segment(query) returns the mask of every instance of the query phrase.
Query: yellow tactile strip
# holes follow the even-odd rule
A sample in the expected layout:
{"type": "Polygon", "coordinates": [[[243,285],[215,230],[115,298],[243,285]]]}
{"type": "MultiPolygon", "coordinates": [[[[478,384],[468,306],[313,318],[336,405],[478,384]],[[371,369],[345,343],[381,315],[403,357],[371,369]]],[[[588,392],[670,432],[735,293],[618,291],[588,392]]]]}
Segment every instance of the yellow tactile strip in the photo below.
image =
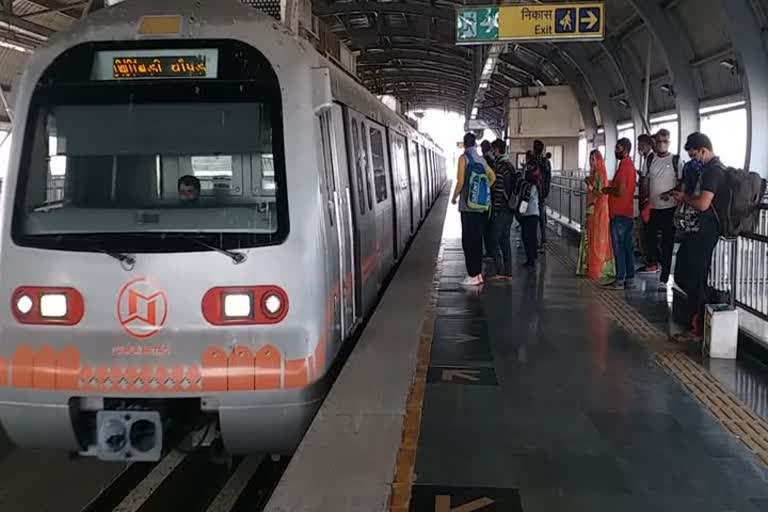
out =
{"type": "MultiPolygon", "coordinates": [[[[590,279],[583,278],[581,282],[583,286],[591,291],[592,295],[605,309],[608,316],[624,327],[625,330],[634,335],[654,352],[678,351],[677,347],[669,341],[669,337],[640,314],[632,307],[623,300],[617,300],[622,296],[616,292],[602,289],[599,285],[590,279]]],[[[576,262],[557,244],[549,244],[547,248],[549,254],[555,257],[566,269],[576,269],[576,262]]]]}
{"type": "Polygon", "coordinates": [[[401,444],[398,454],[395,477],[392,487],[390,499],[390,512],[407,512],[410,506],[411,490],[414,482],[416,457],[421,423],[424,395],[434,333],[439,284],[441,279],[443,252],[442,246],[438,255],[435,273],[433,278],[431,294],[421,331],[417,365],[407,404],[401,444]]]}
{"type": "MultiPolygon", "coordinates": [[[[600,304],[604,306],[608,315],[641,341],[655,354],[657,362],[679,381],[731,434],[744,444],[764,463],[768,465],[768,423],[757,415],[745,404],[725,388],[710,373],[694,360],[677,345],[670,342],[667,335],[649,322],[615,292],[603,290],[595,283],[587,279],[583,279],[584,286],[594,290],[594,296],[600,304]]],[[[576,268],[576,262],[557,244],[549,244],[548,251],[551,255],[567,268],[576,268]]]]}
{"type": "Polygon", "coordinates": [[[713,376],[684,353],[669,353],[657,355],[657,361],[682,383],[684,387],[720,421],[728,431],[748,447],[763,463],[768,464],[768,422],[759,417],[721,385],[713,376]]]}

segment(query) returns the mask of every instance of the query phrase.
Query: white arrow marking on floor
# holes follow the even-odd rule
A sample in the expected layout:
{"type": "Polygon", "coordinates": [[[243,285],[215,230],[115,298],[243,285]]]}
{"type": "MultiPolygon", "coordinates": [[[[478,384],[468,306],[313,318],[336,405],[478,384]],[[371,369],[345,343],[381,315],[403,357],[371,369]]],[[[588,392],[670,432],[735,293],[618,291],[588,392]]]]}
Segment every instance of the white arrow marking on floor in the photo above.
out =
{"type": "Polygon", "coordinates": [[[451,496],[435,496],[435,512],[471,512],[479,510],[496,502],[494,500],[487,498],[483,498],[477,499],[455,508],[451,508],[451,496]]]}
{"type": "Polygon", "coordinates": [[[477,381],[480,379],[474,376],[480,374],[480,370],[450,370],[444,369],[442,372],[442,380],[450,382],[454,380],[454,377],[459,378],[470,381],[477,381]]]}
{"type": "Polygon", "coordinates": [[[457,333],[446,337],[445,339],[459,343],[464,343],[476,341],[480,338],[470,335],[461,333],[457,333]]]}

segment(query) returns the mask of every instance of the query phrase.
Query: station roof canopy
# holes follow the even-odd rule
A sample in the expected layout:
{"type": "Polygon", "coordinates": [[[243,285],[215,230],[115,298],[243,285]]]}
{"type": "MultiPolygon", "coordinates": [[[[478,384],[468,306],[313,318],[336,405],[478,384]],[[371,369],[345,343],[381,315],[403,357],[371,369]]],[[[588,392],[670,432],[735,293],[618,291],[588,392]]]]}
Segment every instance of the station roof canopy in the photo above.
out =
{"type": "MultiPolygon", "coordinates": [[[[605,0],[606,36],[603,42],[567,43],[507,43],[479,109],[478,117],[497,127],[503,123],[505,100],[511,87],[569,84],[579,93],[585,93],[593,105],[603,104],[599,110],[607,120],[630,120],[641,111],[649,43],[651,37],[651,77],[650,112],[667,112],[676,109],[676,97],[687,96],[684,101],[700,103],[715,98],[743,96],[742,78],[736,52],[728,37],[726,6],[730,3],[719,0],[605,0]]],[[[463,2],[444,0],[371,1],[361,0],[314,0],[314,11],[349,47],[358,52],[358,69],[361,80],[375,93],[394,95],[412,109],[439,107],[470,114],[488,46],[456,46],[456,9],[462,7],[492,5],[499,2],[468,0],[463,2]]],[[[765,42],[768,31],[768,0],[743,0],[751,3],[765,42]]],[[[553,0],[539,0],[519,3],[544,4],[553,0]]],[[[581,114],[588,108],[586,101],[581,114]]]]}
{"type": "MultiPolygon", "coordinates": [[[[749,4],[761,32],[764,47],[768,42],[768,0],[605,0],[606,39],[602,42],[538,43],[506,43],[478,110],[478,117],[493,127],[503,126],[506,98],[511,87],[571,84],[580,99],[585,124],[630,120],[639,123],[650,36],[651,60],[650,112],[666,112],[717,98],[744,97],[744,70],[751,67],[729,38],[729,9],[738,4],[749,4]]],[[[359,78],[373,93],[395,95],[408,109],[443,108],[469,114],[475,100],[481,71],[489,51],[489,45],[465,46],[456,45],[456,9],[462,7],[489,5],[497,2],[436,0],[312,0],[314,12],[357,56],[359,78]]],[[[7,91],[32,51],[56,31],[66,29],[80,17],[89,3],[81,0],[0,0],[0,86],[7,91]]],[[[528,4],[550,3],[542,0],[528,4]]]]}

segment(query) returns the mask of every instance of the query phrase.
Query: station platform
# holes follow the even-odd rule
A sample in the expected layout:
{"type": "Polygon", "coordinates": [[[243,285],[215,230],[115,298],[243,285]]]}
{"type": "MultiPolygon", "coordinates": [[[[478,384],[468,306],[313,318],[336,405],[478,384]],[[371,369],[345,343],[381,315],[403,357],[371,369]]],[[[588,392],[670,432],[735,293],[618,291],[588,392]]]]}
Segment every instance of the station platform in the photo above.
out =
{"type": "MultiPolygon", "coordinates": [[[[768,425],[765,420],[768,369],[755,360],[704,361],[696,346],[677,346],[668,340],[672,322],[668,296],[650,285],[634,292],[607,291],[575,275],[575,242],[568,236],[553,236],[536,269],[517,268],[512,281],[469,290],[458,285],[465,274],[458,214],[443,201],[431,217],[447,211],[444,224],[431,220],[419,237],[436,237],[428,231],[443,228],[430,297],[419,328],[412,331],[405,345],[416,351],[409,392],[393,401],[400,416],[398,449],[392,450],[392,426],[381,429],[365,428],[364,417],[345,412],[356,426],[337,433],[334,445],[317,441],[339,416],[324,406],[306,437],[266,510],[283,512],[319,510],[423,512],[680,511],[768,511],[768,425]],[[389,476],[385,487],[381,475],[389,476]]],[[[352,403],[360,404],[366,394],[381,404],[381,382],[368,382],[357,368],[358,380],[339,378],[328,400],[338,409],[341,387],[353,386],[358,393],[352,403]]],[[[392,345],[393,339],[379,329],[376,340],[363,344],[369,356],[392,345]]],[[[406,372],[391,372],[389,389],[400,388],[406,372]]],[[[399,325],[398,317],[381,317],[382,325],[399,325]]],[[[391,289],[382,302],[398,302],[391,289]]],[[[513,230],[513,254],[520,234],[513,230]]],[[[394,291],[403,300],[408,287],[394,291]]],[[[413,350],[402,356],[410,361],[413,350]]]]}

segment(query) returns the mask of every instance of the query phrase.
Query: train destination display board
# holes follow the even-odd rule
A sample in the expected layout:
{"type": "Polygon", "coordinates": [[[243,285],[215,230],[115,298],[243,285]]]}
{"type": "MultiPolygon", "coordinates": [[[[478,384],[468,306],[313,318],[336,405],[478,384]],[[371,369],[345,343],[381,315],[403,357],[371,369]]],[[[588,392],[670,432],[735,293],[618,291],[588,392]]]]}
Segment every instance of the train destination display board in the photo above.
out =
{"type": "Polygon", "coordinates": [[[461,8],[457,10],[457,29],[456,38],[457,44],[477,44],[510,41],[602,41],[605,35],[605,8],[603,2],[587,2],[583,3],[557,3],[513,5],[461,8]]]}
{"type": "Polygon", "coordinates": [[[102,51],[96,52],[93,73],[94,80],[121,80],[154,79],[216,78],[218,67],[218,49],[175,49],[171,50],[102,51]]]}

